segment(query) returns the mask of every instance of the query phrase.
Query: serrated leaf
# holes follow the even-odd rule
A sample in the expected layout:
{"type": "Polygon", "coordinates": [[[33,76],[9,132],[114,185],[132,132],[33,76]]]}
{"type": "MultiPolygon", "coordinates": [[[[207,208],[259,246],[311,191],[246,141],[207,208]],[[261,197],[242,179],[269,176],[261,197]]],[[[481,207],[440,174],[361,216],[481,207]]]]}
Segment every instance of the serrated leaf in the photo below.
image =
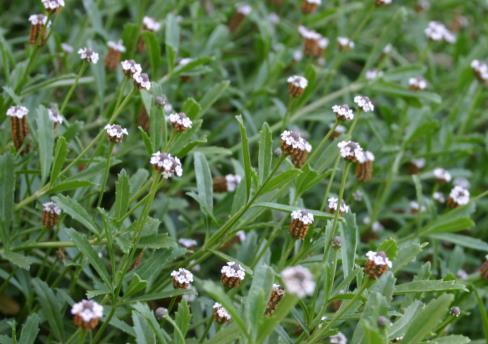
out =
{"type": "Polygon", "coordinates": [[[119,174],[116,184],[115,196],[115,200],[112,211],[115,219],[119,219],[123,217],[128,209],[129,203],[129,178],[126,171],[122,170],[119,174]]]}
{"type": "Polygon", "coordinates": [[[488,243],[479,239],[463,235],[447,233],[438,233],[429,235],[430,238],[449,242],[465,247],[481,251],[488,252],[488,243]]]}
{"type": "Polygon", "coordinates": [[[438,298],[431,301],[417,314],[411,323],[401,343],[410,344],[408,343],[416,344],[420,342],[433,331],[447,313],[450,305],[454,298],[452,294],[443,294],[438,298]]]}
{"type": "Polygon", "coordinates": [[[19,343],[26,344],[33,344],[35,341],[39,332],[39,326],[40,320],[39,316],[35,313],[29,315],[22,328],[21,335],[19,339],[19,343]]]}
{"type": "Polygon", "coordinates": [[[230,83],[229,81],[223,81],[215,85],[207,91],[203,97],[199,102],[201,106],[202,109],[199,116],[203,116],[210,108],[222,95],[226,90],[229,87],[230,83]]]}
{"type": "Polygon", "coordinates": [[[95,184],[91,182],[86,180],[70,180],[63,182],[59,183],[50,190],[51,192],[55,194],[60,193],[67,191],[73,190],[84,187],[89,187],[94,185],[95,184]]]}
{"type": "Polygon", "coordinates": [[[173,238],[171,237],[166,233],[156,233],[158,234],[153,234],[146,236],[141,237],[141,238],[137,246],[141,248],[158,249],[174,247],[175,246],[175,242],[173,238]]]}
{"type": "Polygon", "coordinates": [[[43,281],[37,278],[32,279],[32,284],[37,295],[37,300],[41,306],[41,309],[44,315],[44,319],[48,321],[50,330],[59,342],[64,342],[64,330],[63,321],[62,317],[63,313],[61,310],[63,303],[59,298],[57,298],[52,289],[43,281]]]}
{"type": "Polygon", "coordinates": [[[357,226],[356,221],[355,215],[351,213],[347,213],[345,217],[345,223],[340,224],[340,232],[342,245],[341,246],[341,255],[342,263],[344,274],[344,279],[352,273],[356,256],[357,247],[359,240],[359,231],[357,226]]]}
{"type": "Polygon", "coordinates": [[[242,116],[235,116],[238,122],[240,127],[241,138],[242,156],[245,175],[246,195],[246,199],[249,199],[250,195],[251,186],[252,180],[252,169],[250,155],[248,139],[247,132],[246,128],[243,122],[242,116]]]}
{"type": "Polygon", "coordinates": [[[244,306],[245,318],[251,335],[255,342],[257,338],[257,331],[264,318],[264,314],[273,283],[273,273],[271,268],[264,264],[260,264],[255,268],[252,283],[245,301],[244,306]]]}
{"type": "Polygon", "coordinates": [[[67,156],[68,150],[68,146],[65,138],[61,136],[57,140],[55,150],[54,158],[50,175],[50,183],[55,185],[56,180],[65,162],[67,156]]]}
{"type": "Polygon", "coordinates": [[[8,251],[0,251],[0,255],[5,259],[12,263],[13,264],[23,269],[28,270],[30,269],[30,265],[32,265],[35,261],[32,257],[26,256],[22,254],[14,252],[8,251]]]}
{"type": "MultiPolygon", "coordinates": [[[[183,337],[185,337],[190,327],[191,323],[191,316],[190,309],[186,300],[182,300],[178,305],[178,309],[175,315],[175,321],[179,328],[183,337]]],[[[175,332],[174,337],[179,344],[180,340],[176,333],[175,332]]]]}
{"type": "Polygon", "coordinates": [[[456,280],[449,281],[437,280],[415,280],[415,281],[404,283],[396,286],[394,292],[396,295],[400,294],[415,293],[430,292],[453,291],[458,290],[463,291],[467,291],[465,284],[460,281],[456,280]]]}

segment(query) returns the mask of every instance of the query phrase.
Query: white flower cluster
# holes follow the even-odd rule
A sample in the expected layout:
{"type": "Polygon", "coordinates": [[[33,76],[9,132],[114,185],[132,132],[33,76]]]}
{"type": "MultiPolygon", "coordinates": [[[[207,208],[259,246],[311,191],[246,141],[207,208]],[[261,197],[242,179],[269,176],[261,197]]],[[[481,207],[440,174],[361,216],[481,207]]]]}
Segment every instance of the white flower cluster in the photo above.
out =
{"type": "Polygon", "coordinates": [[[51,108],[49,109],[48,110],[48,116],[51,121],[56,124],[62,124],[64,120],[64,119],[57,109],[51,108]]]}
{"type": "Polygon", "coordinates": [[[305,0],[307,3],[312,4],[319,5],[321,4],[321,0],[305,0]]]}
{"type": "Polygon", "coordinates": [[[192,62],[194,60],[191,58],[183,58],[178,61],[178,66],[181,67],[185,66],[192,62]]]}
{"type": "Polygon", "coordinates": [[[467,189],[460,186],[455,186],[451,191],[449,195],[449,198],[455,202],[458,205],[462,206],[468,204],[470,200],[470,193],[467,189]]]}
{"type": "Polygon", "coordinates": [[[366,79],[369,81],[373,81],[375,80],[383,77],[383,72],[376,69],[372,69],[367,71],[366,72],[366,79]]]}
{"type": "Polygon", "coordinates": [[[409,162],[414,165],[416,168],[420,169],[424,168],[426,163],[425,159],[421,158],[417,159],[414,159],[409,162]]]}
{"type": "Polygon", "coordinates": [[[312,146],[303,138],[297,133],[293,131],[291,131],[285,130],[281,135],[280,137],[283,142],[288,146],[292,147],[294,149],[298,149],[302,151],[305,151],[310,152],[312,148],[312,146]]]}
{"type": "Polygon", "coordinates": [[[98,62],[99,58],[99,54],[94,51],[90,48],[86,48],[86,47],[78,50],[78,54],[79,54],[81,59],[88,62],[92,64],[96,64],[98,62]]]}
{"type": "Polygon", "coordinates": [[[152,154],[150,162],[162,175],[164,179],[167,179],[174,176],[181,177],[183,173],[182,166],[180,160],[176,157],[175,157],[168,153],[165,153],[158,151],[152,154]]]}
{"type": "Polygon", "coordinates": [[[116,42],[114,41],[108,41],[107,45],[108,45],[109,48],[118,52],[122,53],[126,51],[126,49],[121,40],[120,40],[116,42]]]}
{"type": "Polygon", "coordinates": [[[363,155],[359,155],[357,159],[360,164],[362,164],[368,162],[373,162],[375,159],[375,157],[373,153],[369,151],[365,151],[363,155]]]}
{"type": "Polygon", "coordinates": [[[330,344],[347,344],[347,338],[342,332],[338,332],[338,333],[334,335],[329,338],[330,342],[330,344]]]}
{"type": "Polygon", "coordinates": [[[135,83],[140,89],[144,89],[147,91],[149,91],[151,87],[151,82],[149,78],[148,74],[144,73],[137,73],[132,76],[135,83]]]}
{"type": "Polygon", "coordinates": [[[107,124],[104,128],[109,138],[117,140],[122,140],[123,137],[128,135],[128,133],[127,129],[120,126],[121,125],[113,124],[107,124]]]}
{"type": "Polygon", "coordinates": [[[167,120],[173,125],[181,126],[183,128],[188,129],[192,128],[192,122],[190,118],[185,114],[181,112],[182,113],[171,113],[171,114],[167,116],[167,120]]]}
{"type": "Polygon", "coordinates": [[[346,50],[350,50],[354,48],[355,47],[355,43],[353,41],[346,37],[338,37],[337,40],[339,47],[346,50]]]}
{"type": "Polygon", "coordinates": [[[48,201],[48,202],[43,203],[43,211],[48,213],[57,215],[61,215],[61,209],[56,203],[52,201],[48,201]]]}
{"type": "Polygon", "coordinates": [[[299,88],[304,89],[308,86],[308,80],[302,76],[296,75],[292,76],[290,76],[287,80],[288,83],[294,86],[299,88]]]}
{"type": "Polygon", "coordinates": [[[357,143],[353,141],[343,141],[339,142],[337,146],[338,146],[341,157],[349,160],[356,161],[361,162],[359,161],[364,161],[364,152],[361,146],[357,143]]]}
{"type": "Polygon", "coordinates": [[[239,185],[241,181],[241,177],[238,175],[231,174],[227,174],[225,177],[227,189],[228,192],[232,192],[236,190],[237,186],[239,185]]]}
{"type": "Polygon", "coordinates": [[[216,313],[219,318],[224,319],[227,321],[229,321],[231,320],[231,316],[223,306],[219,303],[215,303],[213,306],[213,309],[216,313]]]}
{"type": "Polygon", "coordinates": [[[188,238],[182,238],[178,240],[178,243],[182,246],[188,249],[190,249],[195,247],[199,244],[198,243],[196,240],[188,238]]]}
{"type": "Polygon", "coordinates": [[[344,104],[345,105],[334,105],[332,106],[332,110],[336,115],[337,118],[341,120],[346,120],[350,121],[354,119],[354,113],[352,109],[350,109],[348,105],[344,104]]]}
{"type": "MultiPolygon", "coordinates": [[[[339,203],[337,197],[329,197],[328,200],[328,209],[334,212],[337,211],[338,203],[339,203]]],[[[343,213],[348,213],[350,210],[350,208],[342,199],[340,207],[339,212],[345,214],[343,213]]]]}
{"type": "Polygon", "coordinates": [[[446,182],[446,183],[451,181],[451,174],[446,170],[442,168],[436,168],[433,170],[433,174],[436,179],[442,182],[446,182]]]}
{"type": "Polygon", "coordinates": [[[87,323],[93,320],[102,318],[103,314],[103,306],[94,301],[90,300],[83,300],[74,304],[71,309],[71,314],[74,315],[79,316],[83,321],[87,323]]]}
{"type": "Polygon", "coordinates": [[[298,30],[300,35],[305,39],[308,40],[312,40],[317,41],[320,48],[324,49],[328,46],[329,42],[329,40],[321,35],[321,34],[315,31],[309,29],[301,25],[300,25],[298,30]]]}
{"type": "Polygon", "coordinates": [[[237,12],[245,16],[249,15],[252,11],[252,7],[250,5],[246,4],[242,4],[237,8],[237,12]]]}
{"type": "Polygon", "coordinates": [[[133,60],[125,60],[121,62],[122,69],[124,73],[128,76],[132,77],[133,75],[138,74],[142,72],[142,68],[140,64],[137,63],[133,60]]]}
{"type": "Polygon", "coordinates": [[[143,21],[143,26],[145,30],[153,32],[159,31],[162,25],[153,18],[148,16],[144,16],[143,21]]]}
{"type": "Polygon", "coordinates": [[[434,192],[432,196],[433,199],[440,203],[444,203],[446,200],[444,194],[441,192],[434,192]]]}
{"type": "Polygon", "coordinates": [[[67,54],[69,54],[73,52],[74,50],[72,46],[66,43],[62,43],[61,46],[62,50],[67,54]]]}
{"type": "Polygon", "coordinates": [[[171,273],[171,277],[181,284],[190,284],[194,282],[193,274],[189,271],[183,268],[179,268],[178,270],[175,270],[171,273]]]}
{"type": "Polygon", "coordinates": [[[384,252],[380,252],[368,251],[366,254],[367,259],[370,261],[374,262],[375,265],[380,266],[385,265],[389,267],[390,268],[392,267],[392,263],[385,254],[384,252]]]}
{"type": "Polygon", "coordinates": [[[419,77],[415,77],[409,78],[408,84],[411,89],[420,90],[425,90],[427,87],[427,82],[423,77],[417,76],[419,77]]]}
{"type": "Polygon", "coordinates": [[[29,21],[31,24],[32,25],[46,25],[48,20],[47,16],[46,16],[42,14],[34,14],[29,16],[29,21]]]}
{"type": "Polygon", "coordinates": [[[221,273],[227,277],[236,278],[240,278],[238,279],[243,280],[245,277],[245,270],[243,269],[241,265],[235,262],[226,262],[228,263],[221,268],[221,273]]]}
{"type": "Polygon", "coordinates": [[[315,289],[316,284],[310,271],[306,268],[302,266],[295,266],[293,267],[289,267],[283,270],[281,274],[282,279],[286,289],[290,294],[294,294],[300,298],[303,298],[308,295],[312,295],[315,289]]]}
{"type": "Polygon", "coordinates": [[[42,0],[42,3],[47,11],[54,11],[59,9],[65,6],[65,1],[63,0],[42,0]]]}
{"type": "Polygon", "coordinates": [[[18,106],[12,106],[8,108],[6,115],[10,117],[15,117],[21,119],[26,116],[28,115],[29,111],[26,107],[20,105],[18,106]]]}
{"type": "Polygon", "coordinates": [[[455,42],[456,38],[446,27],[445,25],[439,22],[435,21],[431,21],[428,25],[429,26],[425,29],[425,33],[428,38],[434,41],[444,41],[451,44],[455,42]]]}
{"type": "Polygon", "coordinates": [[[425,211],[425,206],[420,205],[417,201],[410,201],[409,204],[410,212],[414,214],[414,213],[421,212],[425,211]]]}
{"type": "Polygon", "coordinates": [[[488,64],[487,64],[475,59],[471,63],[471,67],[478,77],[480,79],[486,82],[488,81],[488,64]]]}
{"type": "Polygon", "coordinates": [[[302,209],[303,210],[294,210],[291,214],[292,219],[295,220],[299,220],[302,224],[307,225],[309,225],[313,223],[314,222],[314,218],[313,214],[307,211],[302,209]]]}
{"type": "Polygon", "coordinates": [[[359,95],[354,97],[354,102],[362,111],[366,112],[370,112],[374,111],[374,106],[370,99],[368,97],[359,95]]]}

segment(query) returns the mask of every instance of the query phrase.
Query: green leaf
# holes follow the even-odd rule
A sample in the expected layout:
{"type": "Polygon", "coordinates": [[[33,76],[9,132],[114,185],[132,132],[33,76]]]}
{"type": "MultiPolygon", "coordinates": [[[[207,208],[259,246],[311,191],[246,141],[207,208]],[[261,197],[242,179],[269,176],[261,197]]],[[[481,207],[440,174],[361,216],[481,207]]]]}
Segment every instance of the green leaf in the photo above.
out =
{"type": "Polygon", "coordinates": [[[452,294],[444,294],[438,298],[433,300],[417,314],[408,329],[401,343],[409,344],[407,343],[417,344],[419,343],[434,330],[448,312],[449,306],[452,302],[454,298],[452,294]]]}
{"type": "Polygon", "coordinates": [[[230,83],[229,81],[223,81],[215,85],[207,91],[203,97],[199,102],[201,106],[202,109],[200,113],[200,117],[204,115],[210,108],[223,94],[227,89],[229,87],[230,83]]]}
{"type": "Polygon", "coordinates": [[[465,247],[481,251],[488,252],[488,243],[479,239],[463,235],[447,233],[438,233],[429,235],[430,238],[449,242],[465,247]]]}
{"type": "Polygon", "coordinates": [[[53,158],[54,141],[53,124],[49,118],[48,111],[45,107],[41,106],[36,110],[37,137],[39,148],[39,157],[41,168],[41,178],[43,183],[47,179],[53,158]]]}
{"type": "Polygon", "coordinates": [[[256,340],[258,334],[257,332],[260,325],[264,319],[264,314],[269,296],[271,292],[273,281],[273,272],[270,267],[264,264],[260,264],[255,268],[252,283],[244,304],[245,319],[249,330],[253,339],[256,340]]]}
{"type": "Polygon", "coordinates": [[[61,209],[92,232],[98,235],[99,231],[94,221],[92,216],[75,200],[73,198],[62,195],[57,196],[53,197],[54,200],[61,209]]]}
{"type": "Polygon", "coordinates": [[[250,155],[247,131],[244,124],[241,116],[235,116],[238,122],[240,127],[241,139],[242,153],[243,163],[245,175],[246,195],[246,199],[249,199],[250,195],[251,186],[252,180],[252,169],[250,155]]]}
{"type": "Polygon", "coordinates": [[[39,332],[39,326],[40,320],[39,316],[35,313],[29,315],[22,328],[21,335],[19,339],[19,343],[26,344],[33,344],[35,341],[39,332]]]}
{"type": "Polygon", "coordinates": [[[30,269],[30,265],[31,265],[36,261],[32,258],[19,253],[8,251],[0,251],[2,257],[10,262],[15,265],[23,269],[28,270],[30,269]]]}
{"type": "Polygon", "coordinates": [[[91,182],[86,180],[70,180],[63,182],[59,183],[50,190],[50,192],[54,194],[61,193],[67,191],[73,190],[84,187],[89,187],[94,185],[95,184],[91,182]]]}
{"type": "Polygon", "coordinates": [[[378,81],[371,85],[371,89],[379,93],[393,96],[397,97],[408,98],[412,98],[426,101],[438,104],[440,104],[442,100],[441,96],[435,93],[423,91],[416,91],[410,90],[399,85],[382,81],[378,81]]]}
{"type": "Polygon", "coordinates": [[[51,171],[50,176],[50,183],[55,185],[58,176],[65,162],[67,156],[68,150],[68,146],[65,138],[60,136],[57,140],[55,150],[54,160],[51,171]]]}
{"type": "Polygon", "coordinates": [[[155,33],[150,31],[145,31],[147,32],[143,32],[143,38],[145,43],[145,47],[147,48],[149,55],[150,62],[151,68],[151,74],[154,76],[158,75],[158,72],[162,64],[161,51],[159,43],[155,33]]]}
{"type": "Polygon", "coordinates": [[[356,257],[357,246],[359,241],[359,231],[357,226],[356,221],[355,215],[351,213],[347,213],[345,217],[345,223],[340,225],[340,232],[342,245],[341,246],[341,253],[342,263],[344,274],[344,278],[346,278],[353,272],[354,264],[356,257]]]}
{"type": "Polygon", "coordinates": [[[136,339],[136,344],[156,344],[156,339],[154,334],[145,318],[141,314],[137,312],[133,311],[132,316],[133,328],[135,333],[136,339]]]}
{"type": "Polygon", "coordinates": [[[188,98],[183,104],[182,109],[183,112],[189,117],[193,119],[197,118],[201,111],[201,107],[200,105],[196,100],[192,98],[188,98]]]}
{"type": "MultiPolygon", "coordinates": [[[[300,209],[302,208],[294,206],[293,206],[276,203],[270,202],[260,202],[253,204],[252,207],[264,207],[266,208],[280,211],[290,213],[295,210],[300,209]]],[[[323,212],[315,210],[306,209],[306,210],[314,215],[314,217],[321,218],[334,218],[333,214],[323,212]]]]}
{"type": "Polygon", "coordinates": [[[393,272],[399,271],[408,264],[415,259],[418,254],[422,251],[422,247],[418,242],[414,240],[410,240],[402,243],[398,246],[398,251],[396,259],[393,262],[393,269],[392,267],[393,272]]]}
{"type": "Polygon", "coordinates": [[[470,228],[474,227],[475,223],[469,217],[463,216],[465,217],[449,218],[444,221],[437,221],[421,231],[419,234],[423,236],[435,233],[452,232],[466,230],[470,228]]]}
{"type": "Polygon", "coordinates": [[[43,281],[37,278],[32,279],[32,284],[37,295],[37,300],[41,306],[41,309],[44,316],[43,318],[47,320],[49,324],[49,328],[51,333],[55,336],[59,342],[64,342],[64,331],[63,320],[64,312],[62,312],[61,308],[63,304],[62,300],[56,296],[51,288],[43,281]]]}
{"type": "Polygon", "coordinates": [[[115,201],[112,209],[113,215],[115,219],[119,219],[123,217],[128,209],[129,203],[129,179],[126,171],[122,170],[119,174],[116,184],[115,197],[115,201]]]}
{"type": "Polygon", "coordinates": [[[178,20],[176,16],[170,13],[166,16],[166,20],[165,39],[167,60],[169,69],[171,71],[174,69],[175,61],[179,48],[180,32],[180,28],[178,20]]]}
{"type": "Polygon", "coordinates": [[[133,23],[129,23],[125,25],[124,26],[122,35],[122,39],[126,48],[128,52],[132,52],[135,51],[136,46],[138,42],[139,36],[139,26],[133,23]]]}
{"type": "Polygon", "coordinates": [[[377,250],[379,251],[383,251],[386,255],[391,261],[394,261],[397,255],[398,248],[395,240],[391,238],[385,240],[379,245],[377,250]]]}
{"type": "Polygon", "coordinates": [[[144,130],[140,127],[138,127],[139,131],[140,135],[141,134],[146,151],[150,156],[155,150],[152,144],[152,142],[150,138],[144,130]]]}
{"type": "Polygon", "coordinates": [[[176,246],[175,240],[166,233],[156,233],[158,234],[153,234],[146,236],[142,236],[137,246],[141,248],[156,249],[168,248],[176,246]]]}
{"type": "Polygon", "coordinates": [[[281,188],[286,185],[292,181],[296,179],[297,176],[301,174],[301,170],[293,168],[293,169],[288,170],[270,179],[262,189],[260,194],[265,194],[272,191],[277,190],[281,188]]]}
{"type": "Polygon", "coordinates": [[[9,231],[12,218],[15,188],[16,183],[15,178],[14,158],[12,154],[6,153],[0,156],[0,231],[1,237],[3,245],[8,245],[10,238],[9,231]]]}
{"type": "MultiPolygon", "coordinates": [[[[179,328],[183,337],[185,337],[190,327],[191,323],[191,316],[190,309],[186,300],[182,300],[178,305],[178,309],[175,315],[175,321],[179,328]]],[[[177,343],[180,343],[179,339],[179,338],[176,333],[175,333],[173,337],[175,338],[177,343]]]]}
{"type": "Polygon", "coordinates": [[[289,294],[285,294],[285,295],[280,302],[272,316],[268,317],[262,324],[259,329],[259,334],[256,343],[263,343],[271,334],[275,329],[288,315],[295,307],[299,300],[296,296],[289,294]]]}
{"type": "Polygon", "coordinates": [[[147,330],[151,331],[153,336],[147,336],[150,338],[156,338],[158,343],[168,343],[164,336],[165,332],[161,327],[153,312],[147,304],[137,303],[131,307],[134,309],[133,314],[134,317],[134,311],[137,312],[138,317],[138,321],[142,321],[138,326],[137,331],[141,332],[135,336],[138,338],[145,338],[145,336],[141,336],[142,332],[147,330]],[[142,325],[143,322],[146,326],[142,325]]]}
{"type": "Polygon", "coordinates": [[[430,292],[451,291],[458,290],[463,291],[467,291],[466,286],[461,281],[455,280],[448,281],[438,280],[414,280],[414,281],[401,284],[396,286],[394,292],[395,295],[413,293],[430,292]]]}
{"type": "Polygon", "coordinates": [[[170,298],[182,295],[188,293],[188,291],[184,289],[169,289],[171,290],[166,290],[158,292],[148,293],[141,295],[130,300],[133,302],[145,302],[164,299],[170,298]]]}
{"type": "Polygon", "coordinates": [[[148,283],[146,280],[142,280],[138,274],[136,274],[138,273],[134,274],[130,282],[125,291],[125,296],[129,297],[137,294],[142,291],[146,289],[148,283]]]}
{"type": "Polygon", "coordinates": [[[82,253],[83,257],[87,259],[90,264],[95,270],[106,285],[107,287],[111,286],[110,276],[107,270],[104,262],[93,248],[84,235],[81,234],[70,228],[68,228],[67,231],[68,235],[76,246],[80,251],[82,253]]]}
{"type": "Polygon", "coordinates": [[[423,305],[420,301],[414,300],[405,310],[402,316],[398,318],[398,320],[393,323],[390,329],[389,334],[389,338],[391,339],[399,337],[403,337],[412,322],[416,317],[419,311],[423,305]]]}
{"type": "Polygon", "coordinates": [[[486,309],[486,306],[483,299],[481,298],[477,289],[473,287],[473,292],[476,297],[477,303],[478,303],[478,307],[481,317],[481,319],[482,327],[485,338],[488,338],[488,313],[486,309]]]}
{"type": "Polygon", "coordinates": [[[428,341],[427,344],[466,344],[471,342],[471,339],[465,336],[459,335],[451,335],[449,336],[441,337],[428,341]]]}
{"type": "Polygon", "coordinates": [[[270,172],[272,164],[272,137],[269,125],[265,122],[262,127],[261,130],[259,146],[258,164],[258,168],[259,184],[261,185],[270,172]]]}
{"type": "Polygon", "coordinates": [[[213,212],[213,184],[210,169],[205,155],[199,152],[194,152],[194,164],[196,179],[199,200],[200,199],[205,207],[205,209],[203,209],[211,215],[213,212]]]}

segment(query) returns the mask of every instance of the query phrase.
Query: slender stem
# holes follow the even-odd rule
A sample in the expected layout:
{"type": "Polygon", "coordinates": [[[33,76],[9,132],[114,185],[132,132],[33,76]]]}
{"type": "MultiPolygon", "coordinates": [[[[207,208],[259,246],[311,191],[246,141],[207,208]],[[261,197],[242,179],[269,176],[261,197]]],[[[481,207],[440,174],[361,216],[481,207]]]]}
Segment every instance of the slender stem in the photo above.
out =
{"type": "Polygon", "coordinates": [[[309,162],[312,163],[318,154],[320,154],[326,145],[330,137],[335,130],[338,124],[338,121],[336,120],[333,125],[329,130],[327,133],[316,148],[314,150],[310,156],[309,158],[309,162]]]}
{"type": "Polygon", "coordinates": [[[64,113],[64,111],[79,81],[79,80],[85,71],[87,67],[87,63],[85,62],[84,61],[76,77],[74,82],[69,89],[66,95],[60,108],[60,113],[64,113]]]}
{"type": "Polygon", "coordinates": [[[327,186],[320,209],[322,212],[325,209],[330,192],[335,176],[340,160],[340,155],[337,155],[336,159],[333,166],[332,170],[327,186]]]}
{"type": "Polygon", "coordinates": [[[101,338],[108,325],[115,314],[116,309],[115,305],[113,305],[109,314],[97,332],[95,336],[91,342],[92,343],[96,344],[101,338]]]}
{"type": "Polygon", "coordinates": [[[104,175],[100,190],[99,199],[98,197],[97,207],[100,207],[101,205],[102,200],[105,188],[108,180],[110,169],[112,153],[113,152],[114,144],[113,142],[110,142],[108,149],[106,160],[106,166],[104,175]]]}

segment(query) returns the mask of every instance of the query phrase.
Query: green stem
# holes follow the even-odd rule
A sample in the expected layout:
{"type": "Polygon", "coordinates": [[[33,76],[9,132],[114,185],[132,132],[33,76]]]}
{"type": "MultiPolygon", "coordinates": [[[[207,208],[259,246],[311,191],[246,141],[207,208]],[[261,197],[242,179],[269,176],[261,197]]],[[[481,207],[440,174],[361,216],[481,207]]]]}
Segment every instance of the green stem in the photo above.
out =
{"type": "Polygon", "coordinates": [[[64,99],[59,111],[63,114],[66,107],[79,81],[79,80],[85,71],[87,67],[87,63],[83,61],[82,67],[81,67],[79,72],[76,77],[74,82],[69,89],[64,99]]]}
{"type": "Polygon", "coordinates": [[[335,130],[338,124],[338,121],[336,120],[333,125],[329,130],[327,133],[316,148],[314,150],[310,156],[309,159],[309,163],[312,163],[318,154],[320,154],[326,145],[330,137],[335,130]]]}
{"type": "Polygon", "coordinates": [[[95,336],[91,342],[92,343],[96,344],[101,338],[108,325],[115,314],[116,308],[115,303],[112,307],[110,312],[106,319],[103,321],[102,325],[97,332],[95,336]]]}
{"type": "Polygon", "coordinates": [[[108,180],[110,169],[112,153],[113,152],[114,144],[113,142],[110,142],[107,154],[106,161],[106,166],[104,175],[100,190],[99,199],[98,197],[97,207],[100,207],[101,205],[102,200],[105,188],[108,180]]]}

